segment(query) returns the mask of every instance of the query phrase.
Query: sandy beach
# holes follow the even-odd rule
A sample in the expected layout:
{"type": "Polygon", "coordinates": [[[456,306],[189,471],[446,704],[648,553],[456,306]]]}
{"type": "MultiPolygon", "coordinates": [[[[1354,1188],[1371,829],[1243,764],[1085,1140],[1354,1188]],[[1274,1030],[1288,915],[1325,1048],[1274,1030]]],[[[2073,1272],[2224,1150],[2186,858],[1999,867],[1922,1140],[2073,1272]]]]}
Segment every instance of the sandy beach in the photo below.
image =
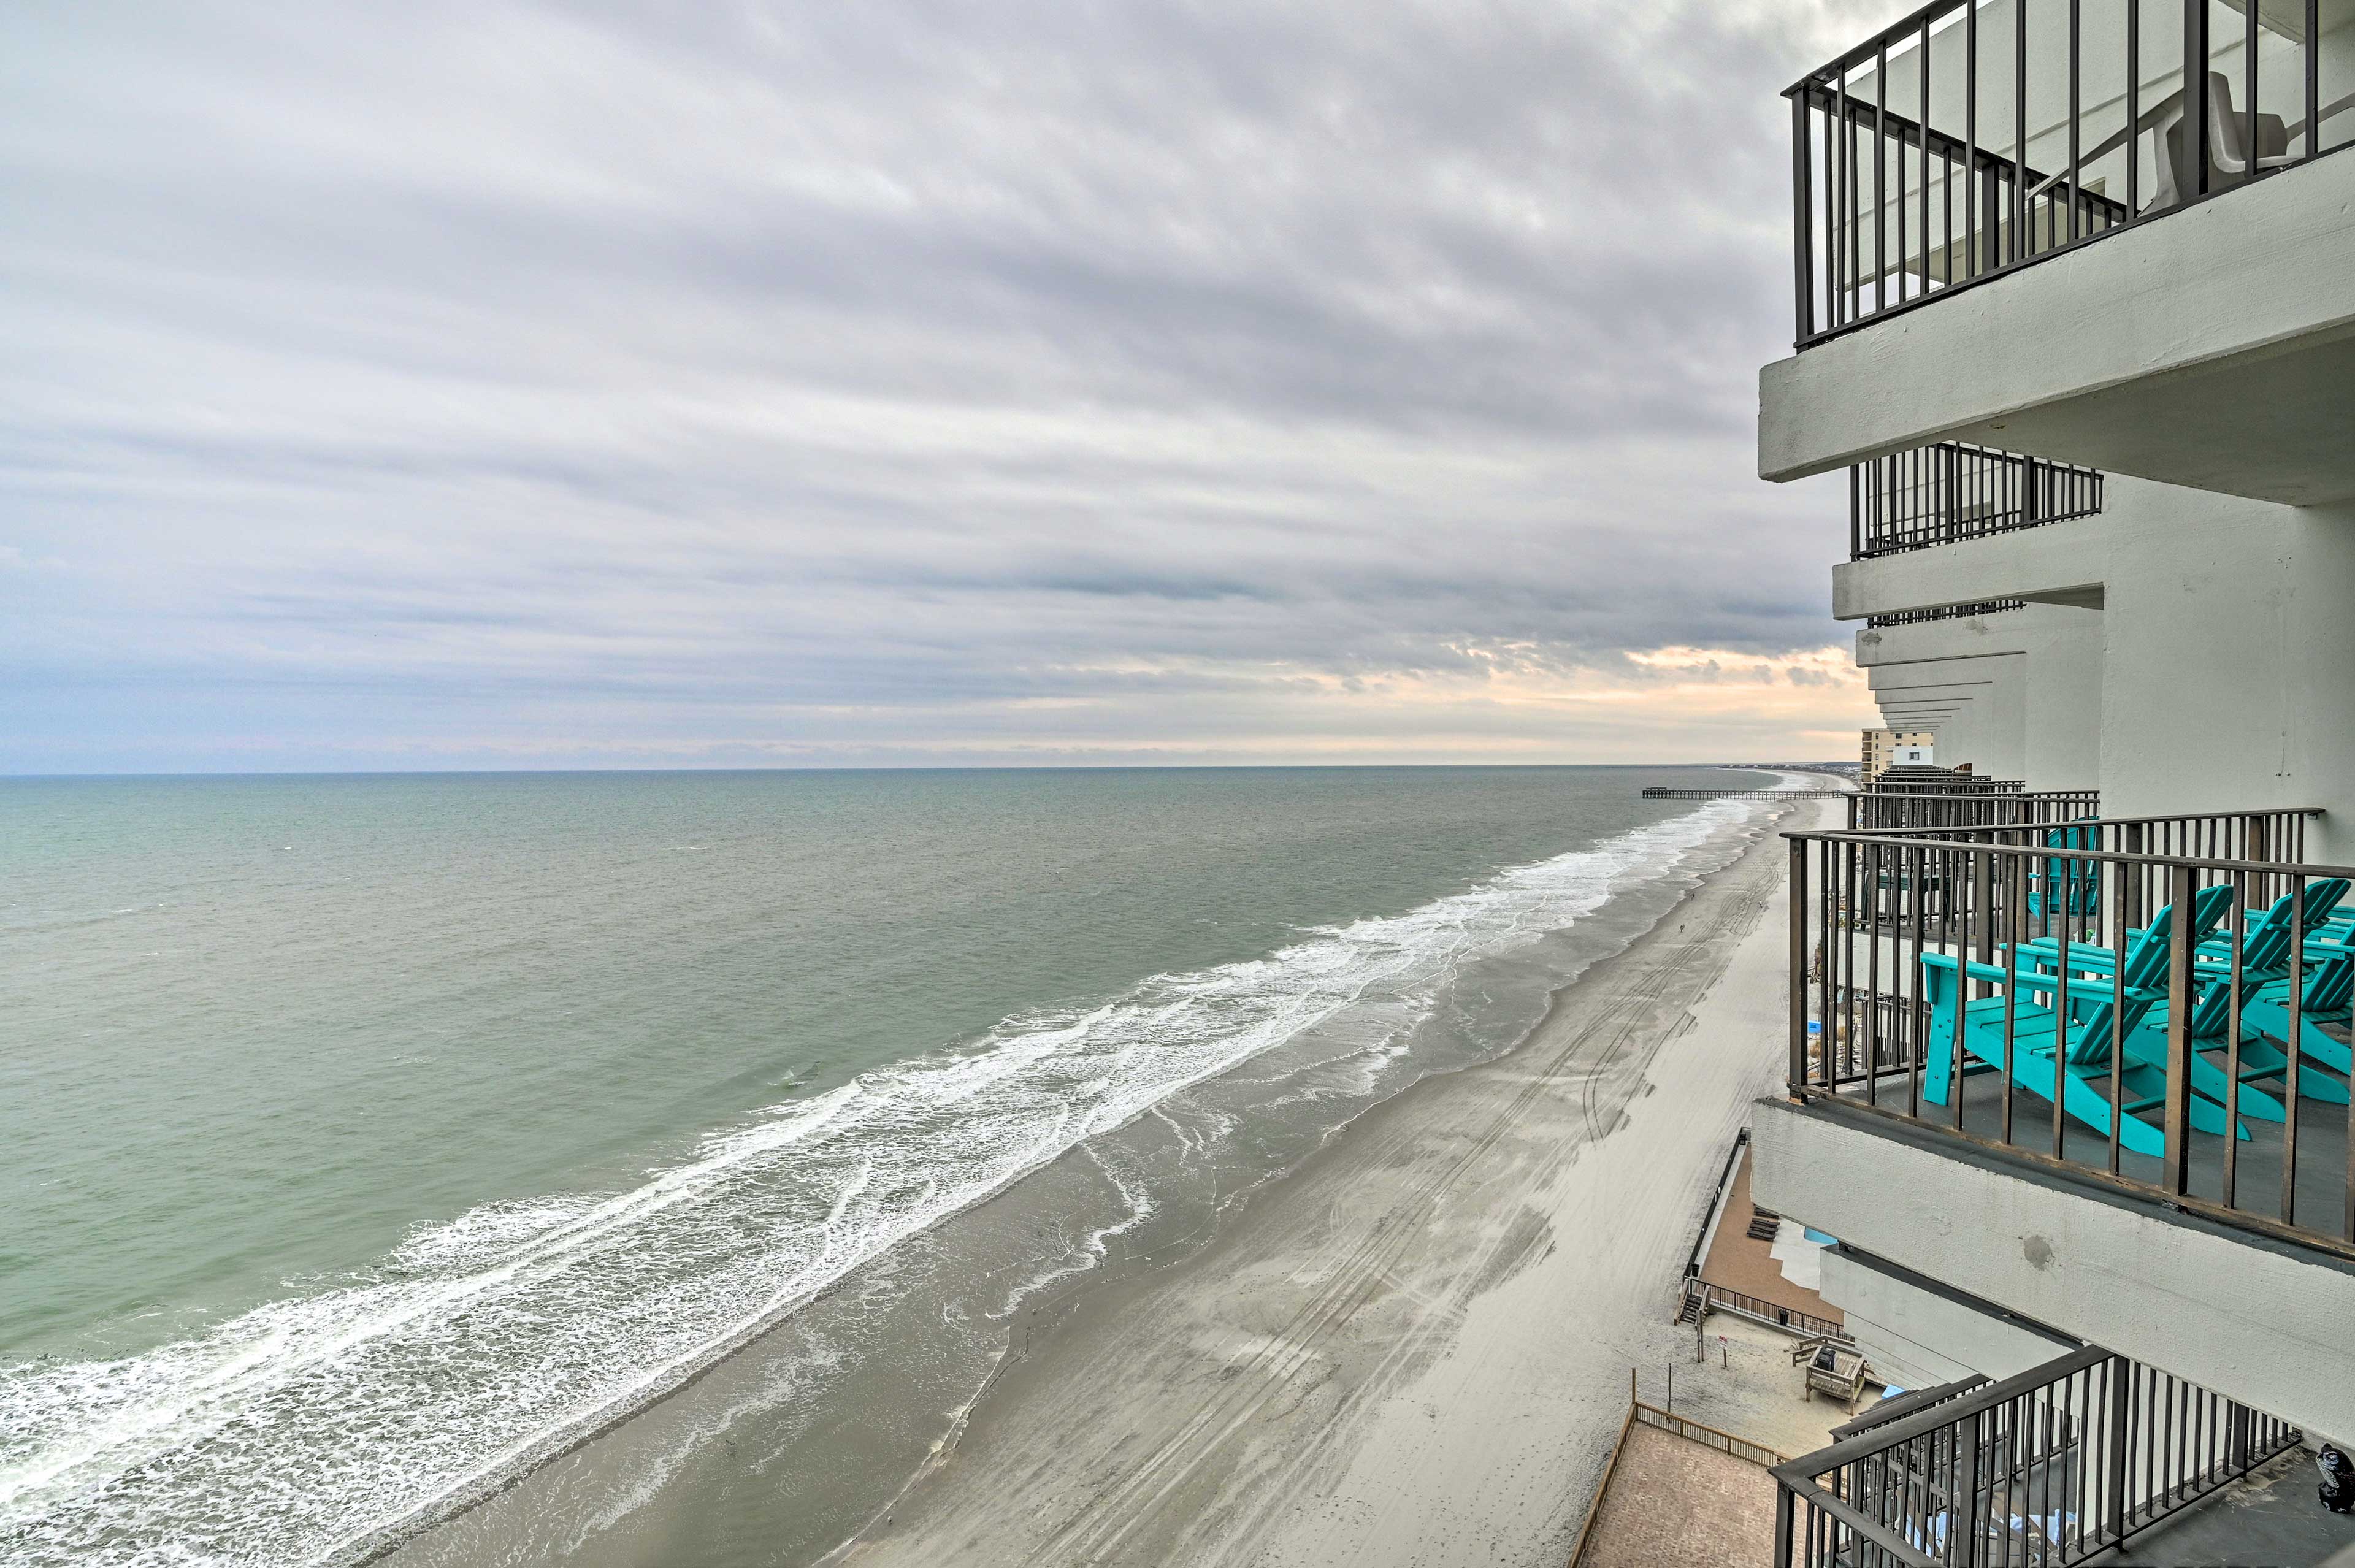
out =
{"type": "MultiPolygon", "coordinates": [[[[1198,1256],[1042,1308],[964,1428],[889,1513],[840,1553],[861,1568],[933,1563],[1536,1564],[1562,1561],[1625,1407],[1629,1368],[1664,1366],[1684,1342],[1668,1320],[1672,1285],[1730,1138],[1780,1072],[1785,847],[1769,832],[1630,946],[1562,990],[1543,1024],[1520,1049],[1492,1063],[1427,1082],[1374,1109],[1289,1178],[1259,1191],[1198,1256]]],[[[1803,827],[1830,815],[1821,803],[1794,803],[1774,826],[1803,827]]]]}

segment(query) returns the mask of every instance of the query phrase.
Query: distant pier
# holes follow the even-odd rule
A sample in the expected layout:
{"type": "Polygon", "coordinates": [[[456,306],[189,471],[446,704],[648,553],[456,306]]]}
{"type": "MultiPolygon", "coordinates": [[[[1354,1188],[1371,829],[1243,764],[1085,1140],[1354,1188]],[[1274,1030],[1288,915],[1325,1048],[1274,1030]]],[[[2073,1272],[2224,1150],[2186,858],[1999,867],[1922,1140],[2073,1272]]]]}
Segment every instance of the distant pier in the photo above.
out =
{"type": "Polygon", "coordinates": [[[1648,799],[1694,799],[1704,800],[1725,799],[1761,800],[1767,799],[1783,800],[1846,798],[1856,792],[1844,789],[1801,790],[1734,790],[1681,789],[1650,785],[1641,790],[1642,797],[1648,799]]]}

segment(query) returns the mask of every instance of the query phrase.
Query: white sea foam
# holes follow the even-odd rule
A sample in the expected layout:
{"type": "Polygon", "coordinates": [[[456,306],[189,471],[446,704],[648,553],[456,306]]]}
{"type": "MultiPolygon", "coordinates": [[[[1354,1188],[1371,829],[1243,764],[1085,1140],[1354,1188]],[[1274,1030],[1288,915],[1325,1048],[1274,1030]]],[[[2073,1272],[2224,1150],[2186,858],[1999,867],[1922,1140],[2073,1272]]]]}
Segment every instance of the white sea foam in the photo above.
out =
{"type": "MultiPolygon", "coordinates": [[[[313,1562],[544,1450],[550,1440],[641,1401],[880,1253],[1084,1142],[1153,1110],[1172,1094],[1354,1009],[1369,1009],[1367,1051],[1395,1052],[1407,1022],[1467,965],[1569,925],[1745,812],[1725,802],[1591,848],[1516,869],[1408,912],[1314,932],[1265,958],[1149,979],[1100,1006],[1010,1018],[970,1048],[908,1060],[770,1111],[627,1191],[488,1205],[408,1239],[372,1277],[272,1302],[196,1337],[122,1360],[0,1368],[0,1556],[27,1564],[313,1562]]],[[[1150,1195],[1130,1190],[1124,1219],[1071,1239],[1076,1267],[1150,1208],[1150,1195]]]]}

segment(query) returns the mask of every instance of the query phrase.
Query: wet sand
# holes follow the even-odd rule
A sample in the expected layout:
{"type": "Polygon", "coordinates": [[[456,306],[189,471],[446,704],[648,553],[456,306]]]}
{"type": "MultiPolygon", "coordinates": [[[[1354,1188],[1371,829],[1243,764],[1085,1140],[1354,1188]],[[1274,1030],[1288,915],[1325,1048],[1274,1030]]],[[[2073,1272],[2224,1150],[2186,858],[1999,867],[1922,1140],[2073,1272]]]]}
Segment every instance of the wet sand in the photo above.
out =
{"type": "MultiPolygon", "coordinates": [[[[1532,1038],[1502,1060],[1423,1083],[1370,1111],[1286,1179],[1257,1191],[1199,1253],[1171,1267],[1104,1284],[1027,1320],[1011,1358],[961,1433],[890,1511],[838,1555],[847,1563],[1552,1564],[1565,1557],[1625,1408],[1629,1367],[1659,1367],[1689,1343],[1669,1321],[1674,1283],[1734,1129],[1779,1079],[1784,1024],[1784,844],[1769,833],[1629,947],[1566,987],[1532,1038]]],[[[1829,824],[1829,806],[1809,801],[1785,808],[1778,827],[1829,824]]]]}

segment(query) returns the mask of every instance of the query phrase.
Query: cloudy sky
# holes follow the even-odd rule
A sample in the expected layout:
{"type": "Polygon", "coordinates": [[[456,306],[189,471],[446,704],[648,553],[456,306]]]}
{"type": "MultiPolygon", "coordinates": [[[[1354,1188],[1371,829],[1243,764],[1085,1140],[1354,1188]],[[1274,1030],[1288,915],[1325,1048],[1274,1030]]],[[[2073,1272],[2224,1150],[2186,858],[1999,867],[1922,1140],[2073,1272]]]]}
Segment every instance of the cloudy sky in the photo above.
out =
{"type": "Polygon", "coordinates": [[[18,0],[0,30],[0,772],[1082,762],[1603,761],[1848,755],[1870,712],[1827,603],[1846,517],[1837,480],[1774,489],[1752,477],[1756,366],[1788,350],[1787,146],[1777,89],[1897,5],[1794,0],[1288,5],[1283,0],[928,0],[239,5],[18,0]]]}

